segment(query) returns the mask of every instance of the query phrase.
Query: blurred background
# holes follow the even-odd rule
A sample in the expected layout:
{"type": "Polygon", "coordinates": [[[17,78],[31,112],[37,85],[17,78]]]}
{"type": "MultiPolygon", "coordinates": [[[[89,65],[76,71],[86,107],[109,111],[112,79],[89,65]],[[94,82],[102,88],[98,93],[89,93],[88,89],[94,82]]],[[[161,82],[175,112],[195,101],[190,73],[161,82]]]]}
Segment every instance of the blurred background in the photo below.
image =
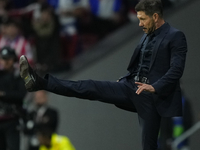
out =
{"type": "MultiPolygon", "coordinates": [[[[138,22],[134,8],[139,0],[0,0],[0,48],[8,46],[14,49],[18,58],[22,55],[26,55],[30,63],[42,77],[46,73],[50,73],[61,79],[79,80],[86,79],[117,81],[116,80],[127,73],[126,69],[133,52],[143,34],[142,30],[138,26],[138,22]]],[[[112,105],[103,103],[60,96],[50,93],[45,92],[37,94],[39,93],[28,93],[24,99],[23,107],[27,113],[21,122],[20,133],[21,131],[21,150],[33,149],[35,144],[37,148],[37,141],[32,130],[37,121],[38,107],[40,109],[42,105],[53,110],[48,120],[45,125],[52,128],[57,134],[67,136],[77,150],[133,150],[131,149],[141,150],[141,138],[139,125],[137,115],[132,113],[121,110],[112,105]]],[[[196,0],[162,0],[164,7],[164,17],[166,22],[184,32],[186,36],[188,44],[188,49],[187,60],[184,74],[181,80],[181,84],[184,95],[189,103],[189,112],[188,110],[190,127],[191,127],[200,120],[200,103],[199,99],[200,95],[199,88],[200,82],[199,78],[200,76],[199,59],[200,53],[199,49],[200,45],[199,39],[200,31],[200,20],[198,16],[199,12],[200,1],[196,0]]],[[[199,142],[199,130],[198,130],[188,138],[187,150],[198,150],[200,146],[199,142]]],[[[166,146],[160,150],[168,149],[171,142],[175,137],[169,135],[164,142],[166,146]]],[[[174,128],[173,119],[169,124],[174,128]]],[[[163,122],[163,126],[168,125],[163,122]]],[[[170,135],[171,133],[173,129],[170,129],[170,135]]]]}

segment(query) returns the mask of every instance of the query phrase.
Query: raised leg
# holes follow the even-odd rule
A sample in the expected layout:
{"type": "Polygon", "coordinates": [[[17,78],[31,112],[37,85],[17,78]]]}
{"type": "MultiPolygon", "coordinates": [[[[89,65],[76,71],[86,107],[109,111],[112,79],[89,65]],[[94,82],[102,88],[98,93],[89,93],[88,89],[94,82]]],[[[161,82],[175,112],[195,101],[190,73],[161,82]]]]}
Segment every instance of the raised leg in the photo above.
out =
{"type": "Polygon", "coordinates": [[[117,104],[124,104],[131,105],[132,103],[129,96],[128,92],[129,90],[127,86],[126,87],[124,83],[116,82],[103,81],[85,80],[76,81],[62,80],[58,79],[52,76],[47,74],[44,79],[47,80],[47,86],[45,90],[61,95],[66,96],[92,100],[97,100],[108,103],[117,104]]]}

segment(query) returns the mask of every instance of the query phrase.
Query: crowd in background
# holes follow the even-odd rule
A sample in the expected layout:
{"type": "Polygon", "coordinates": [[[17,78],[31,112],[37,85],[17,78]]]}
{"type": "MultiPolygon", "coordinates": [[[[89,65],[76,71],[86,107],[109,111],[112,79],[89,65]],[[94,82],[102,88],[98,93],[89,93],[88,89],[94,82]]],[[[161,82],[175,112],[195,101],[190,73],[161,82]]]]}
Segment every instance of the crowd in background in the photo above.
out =
{"type": "MultiPolygon", "coordinates": [[[[26,55],[30,63],[35,66],[41,72],[51,71],[68,70],[70,67],[70,61],[82,52],[87,50],[96,43],[117,29],[129,22],[137,19],[134,7],[139,0],[0,0],[0,47],[9,46],[15,50],[19,58],[22,55],[26,55]]],[[[169,8],[173,3],[169,0],[163,0],[164,6],[169,8]]]]}

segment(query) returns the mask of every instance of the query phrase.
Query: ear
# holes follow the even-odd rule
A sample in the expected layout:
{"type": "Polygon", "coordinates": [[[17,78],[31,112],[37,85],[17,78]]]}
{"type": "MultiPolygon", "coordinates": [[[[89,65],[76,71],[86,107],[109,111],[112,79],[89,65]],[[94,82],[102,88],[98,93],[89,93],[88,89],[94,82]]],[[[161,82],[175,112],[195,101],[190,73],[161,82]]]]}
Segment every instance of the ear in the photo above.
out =
{"type": "Polygon", "coordinates": [[[154,22],[157,22],[159,17],[159,16],[156,12],[155,14],[154,12],[153,17],[154,22]]]}

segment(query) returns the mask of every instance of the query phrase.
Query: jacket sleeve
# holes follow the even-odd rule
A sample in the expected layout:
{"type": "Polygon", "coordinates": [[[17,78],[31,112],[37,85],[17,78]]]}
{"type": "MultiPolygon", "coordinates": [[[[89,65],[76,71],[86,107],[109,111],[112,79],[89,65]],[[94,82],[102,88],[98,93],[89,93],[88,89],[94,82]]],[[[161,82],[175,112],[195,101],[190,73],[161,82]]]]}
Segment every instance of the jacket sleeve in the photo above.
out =
{"type": "Polygon", "coordinates": [[[174,37],[173,35],[172,38],[170,42],[169,47],[171,55],[170,62],[170,66],[169,70],[165,73],[165,75],[161,77],[158,81],[152,84],[157,94],[163,93],[162,92],[163,90],[167,90],[166,89],[171,87],[176,84],[181,77],[183,73],[185,65],[187,49],[187,44],[185,36],[183,32],[179,31],[178,31],[174,33],[174,37]]]}

